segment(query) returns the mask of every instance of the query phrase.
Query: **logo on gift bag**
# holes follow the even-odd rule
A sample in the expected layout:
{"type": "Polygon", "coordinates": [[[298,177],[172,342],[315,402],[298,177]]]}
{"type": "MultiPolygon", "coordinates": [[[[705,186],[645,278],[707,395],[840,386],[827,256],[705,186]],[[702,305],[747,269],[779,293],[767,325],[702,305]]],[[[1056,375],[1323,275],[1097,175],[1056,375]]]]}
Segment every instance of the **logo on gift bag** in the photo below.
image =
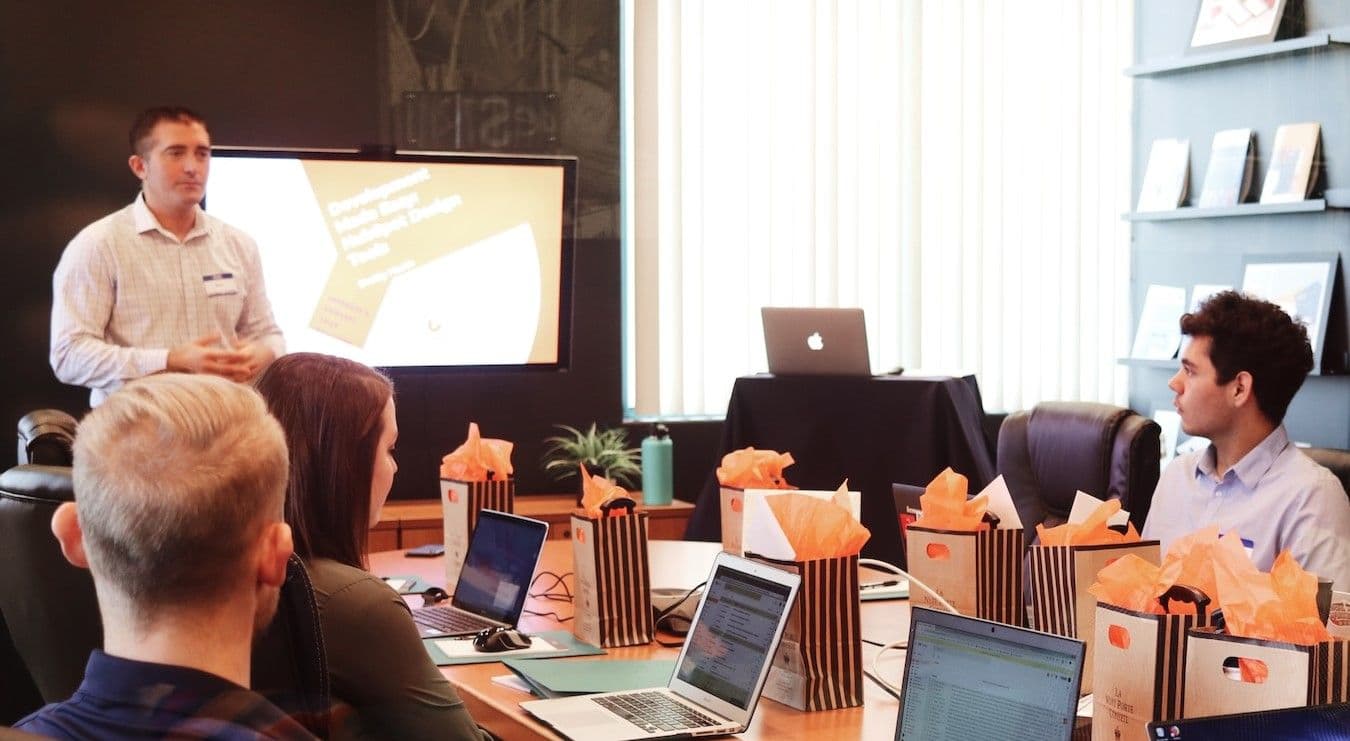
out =
{"type": "Polygon", "coordinates": [[[573,528],[574,536],[577,541],[584,544],[585,542],[585,537],[584,530],[580,528],[573,528]]]}
{"type": "Polygon", "coordinates": [[[452,503],[457,503],[459,500],[459,495],[458,490],[452,487],[447,489],[448,501],[452,503]]]}
{"type": "Polygon", "coordinates": [[[732,497],[730,500],[730,506],[732,511],[736,513],[741,513],[743,508],[742,502],[739,497],[732,497]]]}

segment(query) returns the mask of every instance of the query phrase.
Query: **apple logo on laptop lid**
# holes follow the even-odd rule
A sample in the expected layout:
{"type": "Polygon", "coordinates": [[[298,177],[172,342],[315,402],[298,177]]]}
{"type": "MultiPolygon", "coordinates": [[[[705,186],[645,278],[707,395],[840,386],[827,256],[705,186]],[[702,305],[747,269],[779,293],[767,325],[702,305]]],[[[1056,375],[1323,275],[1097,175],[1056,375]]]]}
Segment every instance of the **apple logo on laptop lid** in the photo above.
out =
{"type": "Polygon", "coordinates": [[[810,350],[817,351],[822,350],[824,346],[824,342],[821,334],[817,330],[807,337],[806,342],[807,345],[810,350]]]}

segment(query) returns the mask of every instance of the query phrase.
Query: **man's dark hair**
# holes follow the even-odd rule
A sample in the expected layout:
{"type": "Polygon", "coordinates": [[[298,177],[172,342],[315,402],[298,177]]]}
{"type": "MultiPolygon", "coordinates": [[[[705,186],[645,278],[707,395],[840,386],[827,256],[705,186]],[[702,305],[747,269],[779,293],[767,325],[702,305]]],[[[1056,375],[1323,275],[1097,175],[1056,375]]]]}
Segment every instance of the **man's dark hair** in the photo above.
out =
{"type": "Polygon", "coordinates": [[[1227,384],[1242,370],[1251,374],[1254,394],[1260,411],[1274,424],[1281,424],[1289,404],[1313,366],[1313,354],[1305,327],[1275,304],[1234,291],[1224,291],[1214,295],[1201,304],[1196,312],[1183,315],[1180,320],[1181,331],[1188,336],[1211,338],[1210,358],[1217,371],[1218,383],[1227,384]]]}
{"type": "Polygon", "coordinates": [[[148,140],[152,131],[157,124],[163,121],[173,121],[185,123],[197,123],[206,126],[205,118],[188,107],[181,106],[157,106],[146,109],[139,114],[130,128],[128,137],[131,153],[144,157],[147,153],[148,140]]]}

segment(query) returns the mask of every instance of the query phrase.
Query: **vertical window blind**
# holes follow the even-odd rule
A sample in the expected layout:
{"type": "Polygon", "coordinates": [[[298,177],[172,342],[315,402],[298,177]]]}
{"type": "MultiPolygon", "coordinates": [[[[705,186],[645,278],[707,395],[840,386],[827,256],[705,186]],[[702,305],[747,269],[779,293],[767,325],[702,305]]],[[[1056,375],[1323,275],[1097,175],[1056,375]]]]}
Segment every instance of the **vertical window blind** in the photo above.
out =
{"type": "Polygon", "coordinates": [[[865,311],[873,367],[880,372],[897,366],[977,373],[988,409],[1017,410],[1048,398],[1125,402],[1125,371],[1115,363],[1128,347],[1128,227],[1119,216],[1130,208],[1130,81],[1121,72],[1132,60],[1132,3],[1128,0],[1044,0],[1031,5],[975,0],[625,0],[625,404],[635,416],[721,415],[736,376],[765,369],[760,306],[859,306],[865,311]]]}

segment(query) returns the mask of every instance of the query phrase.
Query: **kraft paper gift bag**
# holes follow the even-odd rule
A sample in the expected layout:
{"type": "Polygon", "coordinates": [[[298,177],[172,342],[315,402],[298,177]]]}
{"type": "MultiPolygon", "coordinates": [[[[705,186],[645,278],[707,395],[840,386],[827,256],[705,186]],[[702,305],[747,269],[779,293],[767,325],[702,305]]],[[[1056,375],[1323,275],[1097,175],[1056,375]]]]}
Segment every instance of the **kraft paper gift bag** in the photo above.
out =
{"type": "Polygon", "coordinates": [[[764,696],[803,711],[826,710],[859,706],[863,701],[858,553],[870,534],[857,520],[855,492],[847,492],[846,483],[828,499],[798,492],[747,500],[746,521],[757,525],[746,533],[745,545],[747,556],[799,575],[802,582],[764,688],[764,696]]]}
{"type": "MultiPolygon", "coordinates": [[[[1128,523],[1128,514],[1115,499],[1105,502],[1079,491],[1066,524],[1052,528],[1038,528],[1041,541],[1028,549],[1032,613],[1030,622],[1036,629],[1063,636],[1078,638],[1086,642],[1085,666],[1091,667],[1094,654],[1095,636],[1093,625],[1098,600],[1088,592],[1102,568],[1128,554],[1132,554],[1155,566],[1159,565],[1161,556],[1159,541],[1141,541],[1131,526],[1125,535],[1109,529],[1110,525],[1128,523]]],[[[1080,691],[1086,694],[1093,691],[1093,676],[1085,672],[1080,691]]]]}
{"type": "MultiPolygon", "coordinates": [[[[598,518],[573,513],[571,520],[576,590],[574,632],[581,640],[603,648],[648,644],[654,636],[654,617],[651,602],[648,549],[648,516],[645,512],[633,514],[631,500],[625,500],[627,513],[618,514],[602,513],[598,518]]],[[[625,505],[618,504],[609,512],[616,513],[625,505]]]]}
{"type": "MultiPolygon", "coordinates": [[[[791,492],[823,500],[831,500],[837,495],[836,491],[783,489],[742,489],[721,486],[722,538],[723,550],[736,555],[743,555],[746,531],[765,526],[756,513],[768,511],[757,506],[757,500],[780,495],[791,492]]],[[[847,492],[849,509],[856,520],[860,517],[861,491],[847,492]]]]}
{"type": "Polygon", "coordinates": [[[1350,640],[1333,640],[1304,645],[1272,640],[1231,636],[1211,627],[1189,630],[1185,673],[1184,704],[1185,718],[1350,701],[1350,640]],[[1242,659],[1247,666],[1240,669],[1232,666],[1232,659],[1242,659]]]}
{"type": "Polygon", "coordinates": [[[720,488],[719,494],[723,550],[740,556],[743,552],[743,533],[742,516],[746,491],[754,490],[790,490],[794,489],[783,476],[783,469],[793,464],[791,453],[780,453],[770,450],[756,450],[752,446],[725,454],[716,472],[720,488]]]}
{"type": "Polygon", "coordinates": [[[804,711],[828,710],[859,706],[863,703],[863,690],[858,563],[858,555],[803,561],[785,561],[761,557],[751,553],[746,556],[801,576],[801,586],[772,665],[763,693],[765,697],[804,711]]]}
{"type": "MultiPolygon", "coordinates": [[[[908,526],[905,541],[907,562],[911,576],[937,593],[961,614],[1016,625],[1024,624],[1025,606],[1021,594],[1024,543],[1023,528],[1002,477],[997,477],[979,496],[966,500],[966,478],[947,469],[931,482],[921,500],[923,511],[918,520],[908,526]]],[[[938,609],[946,609],[924,589],[912,584],[910,591],[911,604],[938,609]]]]}
{"type": "Polygon", "coordinates": [[[1139,731],[1149,722],[1184,718],[1184,684],[1189,630],[1206,623],[1208,597],[1196,590],[1175,586],[1159,599],[1165,607],[1170,599],[1180,599],[1197,604],[1196,614],[1159,614],[1138,611],[1100,602],[1096,606],[1094,637],[1097,648],[1091,663],[1086,664],[1085,679],[1091,673],[1094,687],[1092,737],[1096,741],[1108,741],[1139,736],[1139,731]]]}
{"type": "Polygon", "coordinates": [[[442,503],[447,586],[454,587],[460,575],[470,539],[482,509],[492,509],[512,514],[515,487],[510,457],[514,444],[504,440],[481,437],[477,423],[470,422],[465,442],[442,458],[440,470],[440,486],[442,503]]]}
{"type": "Polygon", "coordinates": [[[440,482],[445,550],[446,584],[452,586],[457,583],[467,552],[469,542],[482,509],[490,509],[509,513],[513,512],[515,488],[515,479],[491,479],[483,481],[463,481],[442,478],[440,482]]]}

